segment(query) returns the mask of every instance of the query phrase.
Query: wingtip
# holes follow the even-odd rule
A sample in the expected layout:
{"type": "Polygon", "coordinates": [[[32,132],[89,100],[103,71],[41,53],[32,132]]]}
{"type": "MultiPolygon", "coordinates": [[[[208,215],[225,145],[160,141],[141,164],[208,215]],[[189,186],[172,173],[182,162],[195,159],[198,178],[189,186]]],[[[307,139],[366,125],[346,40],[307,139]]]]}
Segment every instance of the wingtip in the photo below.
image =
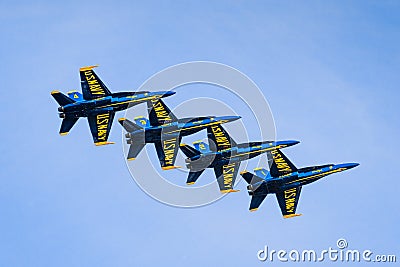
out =
{"type": "Polygon", "coordinates": [[[190,185],[192,185],[196,183],[194,182],[188,182],[185,184],[190,185]]]}
{"type": "Polygon", "coordinates": [[[303,214],[290,214],[288,215],[284,215],[283,218],[285,219],[295,217],[301,216],[303,214]]]}
{"type": "Polygon", "coordinates": [[[70,132],[63,132],[59,133],[61,136],[69,135],[67,134],[70,132]]]}
{"type": "Polygon", "coordinates": [[[104,142],[99,142],[93,143],[97,146],[100,146],[112,144],[115,144],[115,142],[110,142],[106,141],[104,142]]]}
{"type": "Polygon", "coordinates": [[[132,161],[136,159],[137,158],[127,158],[127,161],[132,161]]]}
{"type": "Polygon", "coordinates": [[[85,71],[90,70],[99,66],[98,64],[95,65],[82,67],[81,66],[80,71],[85,71]]]}
{"type": "Polygon", "coordinates": [[[118,120],[119,122],[124,121],[127,119],[125,118],[119,118],[118,120]]]}
{"type": "Polygon", "coordinates": [[[244,170],[240,172],[240,175],[244,174],[248,172],[247,170],[244,170]]]}
{"type": "Polygon", "coordinates": [[[221,190],[219,191],[223,194],[229,193],[240,192],[240,190],[228,189],[226,190],[221,190]]]}
{"type": "Polygon", "coordinates": [[[181,168],[181,166],[165,166],[161,168],[164,170],[169,170],[179,168],[181,168]]]}
{"type": "Polygon", "coordinates": [[[52,92],[51,90],[51,95],[60,93],[61,92],[57,90],[53,90],[52,92]]]}
{"type": "Polygon", "coordinates": [[[258,210],[258,208],[252,208],[254,209],[249,209],[250,212],[254,212],[258,210]]]}
{"type": "Polygon", "coordinates": [[[188,145],[184,143],[180,143],[181,148],[182,147],[186,146],[188,145]]]}

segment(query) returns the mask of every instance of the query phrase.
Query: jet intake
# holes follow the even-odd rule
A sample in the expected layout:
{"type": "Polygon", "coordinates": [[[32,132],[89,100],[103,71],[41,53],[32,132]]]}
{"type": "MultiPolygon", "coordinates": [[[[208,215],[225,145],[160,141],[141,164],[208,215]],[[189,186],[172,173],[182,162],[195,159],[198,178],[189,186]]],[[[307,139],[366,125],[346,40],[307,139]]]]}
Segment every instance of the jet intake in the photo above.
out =
{"type": "Polygon", "coordinates": [[[247,188],[249,195],[253,195],[254,193],[254,189],[253,185],[249,184],[247,187],[247,188]]]}
{"type": "Polygon", "coordinates": [[[57,108],[59,109],[58,110],[59,112],[63,112],[64,110],[65,109],[61,106],[57,108]]]}

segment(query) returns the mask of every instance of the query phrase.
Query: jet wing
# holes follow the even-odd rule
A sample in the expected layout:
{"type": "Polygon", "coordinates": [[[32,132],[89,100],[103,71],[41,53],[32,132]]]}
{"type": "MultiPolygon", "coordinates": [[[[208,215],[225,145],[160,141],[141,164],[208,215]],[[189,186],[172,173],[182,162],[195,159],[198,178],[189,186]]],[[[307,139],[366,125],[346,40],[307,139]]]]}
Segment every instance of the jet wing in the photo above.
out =
{"type": "Polygon", "coordinates": [[[267,152],[267,155],[270,168],[270,173],[272,177],[277,177],[282,176],[289,173],[298,171],[297,170],[297,169],[294,165],[279,149],[275,149],[267,152]]]}
{"type": "Polygon", "coordinates": [[[221,125],[217,124],[218,125],[214,125],[207,127],[207,132],[208,138],[213,142],[210,142],[210,149],[213,151],[222,151],[228,149],[232,147],[237,146],[236,142],[232,139],[226,131],[221,125]]]}
{"type": "Polygon", "coordinates": [[[155,145],[160,164],[163,170],[167,170],[176,168],[180,168],[178,166],[174,166],[179,147],[180,139],[179,137],[165,137],[165,135],[164,135],[161,141],[159,141],[155,142],[155,145]]]}
{"type": "Polygon", "coordinates": [[[100,79],[93,70],[93,68],[98,66],[88,66],[90,67],[86,67],[80,68],[80,73],[81,83],[83,98],[86,100],[90,100],[103,97],[110,95],[111,95],[111,93],[106,86],[100,79]]]}
{"type": "Polygon", "coordinates": [[[158,126],[178,121],[177,117],[175,116],[167,106],[161,99],[156,99],[158,100],[151,100],[147,101],[147,106],[149,117],[150,125],[153,126],[158,126]]]}
{"type": "Polygon", "coordinates": [[[99,146],[100,145],[113,144],[113,142],[107,142],[107,141],[113,120],[115,113],[116,112],[110,111],[106,112],[93,114],[88,116],[88,120],[90,129],[92,134],[95,145],[99,146]]]}
{"type": "Polygon", "coordinates": [[[219,165],[214,167],[215,176],[216,176],[218,184],[222,193],[236,192],[239,190],[233,190],[233,188],[238,171],[240,166],[240,162],[235,162],[237,163],[231,163],[223,165],[219,165]]]}
{"type": "Polygon", "coordinates": [[[288,218],[298,216],[302,215],[301,214],[297,214],[295,213],[297,206],[301,190],[301,186],[294,188],[283,191],[276,193],[276,195],[282,214],[284,218],[288,218]]]}

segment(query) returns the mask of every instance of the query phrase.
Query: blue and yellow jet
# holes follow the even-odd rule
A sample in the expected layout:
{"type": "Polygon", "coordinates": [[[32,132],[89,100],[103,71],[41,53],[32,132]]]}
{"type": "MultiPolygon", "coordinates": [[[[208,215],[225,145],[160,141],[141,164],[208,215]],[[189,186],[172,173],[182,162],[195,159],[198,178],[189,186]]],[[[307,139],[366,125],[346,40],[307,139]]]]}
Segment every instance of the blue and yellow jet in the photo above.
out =
{"type": "Polygon", "coordinates": [[[69,91],[67,96],[56,90],[51,92],[51,94],[60,106],[58,109],[59,113],[59,117],[63,119],[59,133],[62,135],[66,135],[74,125],[80,117],[87,117],[95,145],[104,145],[114,143],[107,141],[115,113],[146,101],[160,99],[174,94],[175,92],[168,91],[150,92],[146,91],[130,92],[123,92],[111,93],[104,83],[100,79],[93,70],[94,66],[80,68],[80,76],[81,80],[82,94],[76,91],[69,91]]]}
{"type": "Polygon", "coordinates": [[[272,193],[276,195],[283,217],[288,218],[302,215],[296,214],[296,210],[302,186],[311,183],[331,174],[347,170],[360,165],[357,163],[332,164],[308,167],[297,169],[283,153],[278,148],[267,152],[267,156],[271,167],[269,172],[263,168],[254,168],[255,174],[245,171],[239,173],[249,185],[247,187],[249,195],[252,196],[249,211],[256,211],[260,205],[268,194],[272,193]]]}
{"type": "Polygon", "coordinates": [[[156,99],[147,102],[148,106],[148,112],[149,120],[142,116],[136,117],[133,122],[125,118],[118,119],[120,123],[128,133],[126,133],[127,142],[130,146],[126,160],[134,160],[147,143],[154,143],[160,164],[163,170],[178,168],[180,166],[174,166],[177,154],[182,137],[190,135],[200,131],[212,125],[218,125],[236,120],[241,116],[201,117],[183,118],[178,119],[161,99],[156,99]]]}
{"type": "Polygon", "coordinates": [[[185,144],[180,145],[182,152],[188,157],[185,161],[187,166],[190,170],[186,183],[190,185],[194,184],[206,168],[213,168],[221,193],[238,192],[233,188],[240,165],[241,161],[249,159],[274,149],[283,148],[297,144],[299,141],[272,141],[254,142],[238,144],[233,140],[221,125],[213,125],[206,128],[207,132],[209,143],[199,142],[194,143],[195,148],[185,144]]]}

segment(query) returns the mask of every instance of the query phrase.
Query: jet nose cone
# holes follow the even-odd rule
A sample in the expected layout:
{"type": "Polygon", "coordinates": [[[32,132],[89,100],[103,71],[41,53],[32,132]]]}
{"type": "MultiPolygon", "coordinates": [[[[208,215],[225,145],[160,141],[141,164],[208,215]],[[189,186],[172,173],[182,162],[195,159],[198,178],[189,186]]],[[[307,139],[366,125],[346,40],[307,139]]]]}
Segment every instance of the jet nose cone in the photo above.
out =
{"type": "Polygon", "coordinates": [[[300,143],[300,141],[293,140],[290,140],[286,141],[281,141],[281,144],[286,145],[288,148],[288,146],[292,146],[300,143]]]}
{"type": "Polygon", "coordinates": [[[177,92],[169,91],[165,91],[163,92],[162,93],[163,97],[167,97],[175,94],[177,92]]]}
{"type": "Polygon", "coordinates": [[[359,163],[345,163],[347,164],[343,164],[343,167],[347,169],[351,169],[355,167],[359,166],[359,163]]]}
{"type": "Polygon", "coordinates": [[[230,122],[233,121],[237,120],[241,118],[241,116],[225,116],[220,119],[222,120],[226,120],[230,122]]]}

